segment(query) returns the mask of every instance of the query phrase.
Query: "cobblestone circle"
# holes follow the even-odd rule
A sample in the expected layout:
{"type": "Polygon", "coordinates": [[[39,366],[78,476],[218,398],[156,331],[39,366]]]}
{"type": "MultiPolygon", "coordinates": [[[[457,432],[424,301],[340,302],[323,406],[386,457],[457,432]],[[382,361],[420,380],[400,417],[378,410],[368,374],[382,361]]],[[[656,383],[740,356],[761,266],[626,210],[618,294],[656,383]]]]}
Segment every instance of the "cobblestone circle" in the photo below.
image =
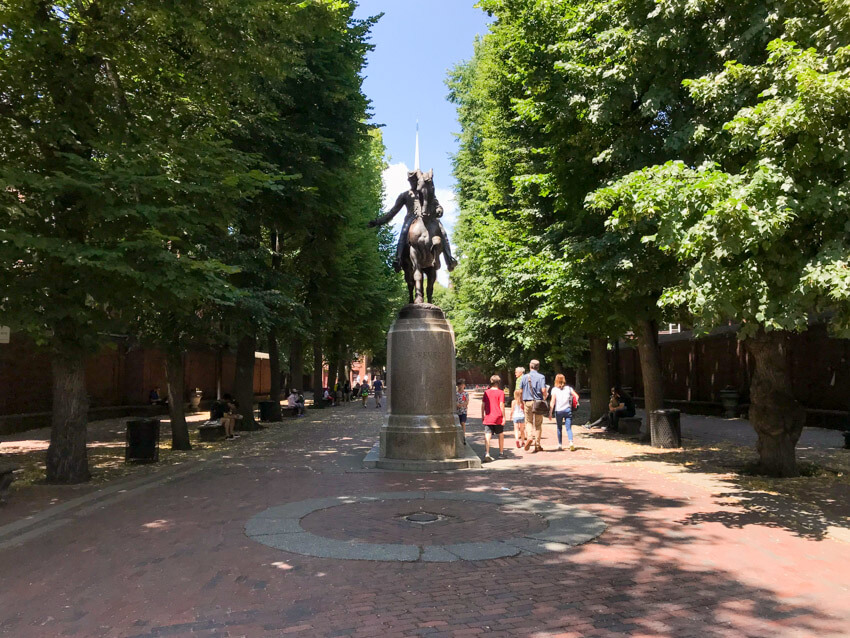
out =
{"type": "Polygon", "coordinates": [[[254,541],[288,552],[315,557],[357,560],[414,562],[452,562],[460,560],[474,561],[564,551],[595,539],[606,529],[605,523],[592,513],[574,507],[552,502],[518,497],[512,495],[473,491],[423,492],[380,493],[367,496],[345,496],[305,500],[269,508],[248,520],[245,526],[245,534],[254,541]],[[425,511],[445,516],[441,522],[430,525],[419,525],[403,520],[403,516],[417,511],[425,511]],[[332,520],[346,520],[348,524],[329,526],[332,520]],[[481,522],[486,524],[489,533],[481,534],[481,522]]]}

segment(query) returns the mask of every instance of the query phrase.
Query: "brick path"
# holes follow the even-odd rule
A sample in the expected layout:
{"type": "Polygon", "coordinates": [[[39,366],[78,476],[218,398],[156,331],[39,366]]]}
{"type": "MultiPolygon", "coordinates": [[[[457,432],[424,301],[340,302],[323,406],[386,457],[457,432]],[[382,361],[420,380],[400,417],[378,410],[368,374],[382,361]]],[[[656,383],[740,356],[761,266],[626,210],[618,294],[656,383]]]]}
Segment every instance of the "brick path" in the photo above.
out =
{"type": "MultiPolygon", "coordinates": [[[[382,636],[529,636],[537,638],[577,636],[847,636],[850,631],[850,545],[821,533],[811,517],[742,492],[721,475],[702,474],[651,460],[635,461],[632,446],[578,430],[578,452],[553,452],[553,427],[546,425],[545,452],[533,455],[512,448],[511,455],[478,471],[423,475],[361,470],[360,462],[378,434],[379,411],[352,406],[320,412],[243,438],[226,453],[196,471],[129,490],[44,520],[39,526],[55,524],[19,546],[0,549],[0,634],[14,636],[382,636]],[[247,519],[271,506],[311,498],[409,490],[495,490],[578,506],[603,518],[610,528],[597,540],[566,552],[485,561],[430,564],[328,560],[286,553],[249,540],[242,529],[247,519]]],[[[515,522],[496,522],[492,509],[480,512],[479,527],[471,507],[456,534],[501,534],[515,522]]],[[[367,520],[354,531],[345,521],[325,516],[326,535],[360,537],[374,528],[367,520]]],[[[468,439],[481,452],[480,422],[471,419],[468,439]]]]}

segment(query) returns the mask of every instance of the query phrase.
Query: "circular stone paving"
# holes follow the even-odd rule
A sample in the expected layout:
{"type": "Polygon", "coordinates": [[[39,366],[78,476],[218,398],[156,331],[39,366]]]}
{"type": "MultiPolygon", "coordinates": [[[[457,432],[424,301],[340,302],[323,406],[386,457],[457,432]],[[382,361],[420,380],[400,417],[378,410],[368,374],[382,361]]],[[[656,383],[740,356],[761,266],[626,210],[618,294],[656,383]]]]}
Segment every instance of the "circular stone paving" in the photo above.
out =
{"type": "Polygon", "coordinates": [[[358,560],[446,562],[461,560],[482,560],[562,551],[597,538],[606,528],[605,523],[592,513],[573,507],[545,501],[485,492],[458,491],[454,492],[397,492],[358,496],[313,499],[272,507],[249,519],[245,527],[245,534],[257,542],[292,553],[316,557],[358,560]]]}
{"type": "Polygon", "coordinates": [[[523,536],[528,533],[541,531],[547,528],[546,520],[538,514],[513,510],[495,503],[425,498],[421,499],[391,499],[374,502],[364,502],[316,511],[301,519],[301,527],[306,531],[320,536],[355,542],[427,545],[453,544],[460,541],[478,539],[504,539],[523,536]],[[415,518],[429,517],[430,521],[410,520],[411,516],[415,518]]]}

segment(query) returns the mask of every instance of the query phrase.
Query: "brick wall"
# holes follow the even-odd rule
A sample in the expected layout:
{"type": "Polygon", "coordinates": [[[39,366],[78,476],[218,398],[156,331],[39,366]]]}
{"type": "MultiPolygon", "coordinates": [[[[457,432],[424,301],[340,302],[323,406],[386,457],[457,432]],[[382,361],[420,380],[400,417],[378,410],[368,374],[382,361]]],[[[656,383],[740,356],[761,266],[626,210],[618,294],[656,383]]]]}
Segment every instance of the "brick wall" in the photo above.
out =
{"type": "MultiPolygon", "coordinates": [[[[665,398],[670,401],[689,402],[695,407],[702,403],[708,412],[718,412],[720,404],[719,392],[729,386],[739,391],[743,402],[747,402],[752,366],[743,344],[737,340],[735,332],[731,328],[696,340],[688,333],[661,335],[659,339],[665,388],[665,398]]],[[[824,326],[815,326],[803,334],[792,335],[788,355],[791,366],[795,398],[812,413],[811,423],[819,412],[846,412],[850,406],[850,340],[830,337],[824,326]]],[[[643,385],[637,349],[620,344],[619,375],[621,385],[631,387],[636,397],[643,397],[643,385]]],[[[609,354],[609,373],[613,384],[616,355],[612,350],[609,354]]]]}
{"type": "MultiPolygon", "coordinates": [[[[165,359],[163,352],[144,348],[128,348],[126,340],[117,339],[86,361],[86,378],[91,407],[98,408],[121,406],[135,406],[147,404],[150,390],[159,386],[164,394],[166,390],[165,359]]],[[[0,416],[50,412],[52,403],[50,360],[48,355],[26,338],[13,334],[9,344],[0,344],[0,416]]],[[[194,387],[203,390],[205,398],[216,398],[218,378],[221,378],[221,393],[231,393],[235,369],[235,354],[227,351],[220,353],[214,350],[192,350],[186,356],[184,366],[184,399],[194,387]]],[[[254,388],[256,395],[267,395],[270,390],[270,368],[268,359],[259,358],[255,361],[254,388]]]]}

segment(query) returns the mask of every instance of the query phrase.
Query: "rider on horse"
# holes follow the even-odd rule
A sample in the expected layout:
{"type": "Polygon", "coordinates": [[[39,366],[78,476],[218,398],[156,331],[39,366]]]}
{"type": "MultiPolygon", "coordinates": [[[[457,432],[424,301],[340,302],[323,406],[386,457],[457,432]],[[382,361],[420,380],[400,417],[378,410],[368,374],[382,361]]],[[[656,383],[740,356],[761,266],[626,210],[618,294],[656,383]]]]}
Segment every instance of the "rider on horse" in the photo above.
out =
{"type": "MultiPolygon", "coordinates": [[[[400,194],[392,208],[383,216],[369,222],[370,227],[382,225],[391,220],[400,211],[402,207],[406,207],[407,211],[402,229],[398,240],[397,251],[393,264],[394,269],[399,273],[402,268],[402,257],[408,247],[408,232],[413,221],[418,217],[424,216],[428,211],[423,211],[425,175],[419,170],[408,171],[409,190],[400,194]]],[[[442,223],[437,219],[442,243],[443,252],[448,270],[452,271],[458,263],[452,256],[447,235],[442,223]]],[[[437,218],[443,215],[443,208],[434,197],[428,207],[435,210],[437,218]]]]}

